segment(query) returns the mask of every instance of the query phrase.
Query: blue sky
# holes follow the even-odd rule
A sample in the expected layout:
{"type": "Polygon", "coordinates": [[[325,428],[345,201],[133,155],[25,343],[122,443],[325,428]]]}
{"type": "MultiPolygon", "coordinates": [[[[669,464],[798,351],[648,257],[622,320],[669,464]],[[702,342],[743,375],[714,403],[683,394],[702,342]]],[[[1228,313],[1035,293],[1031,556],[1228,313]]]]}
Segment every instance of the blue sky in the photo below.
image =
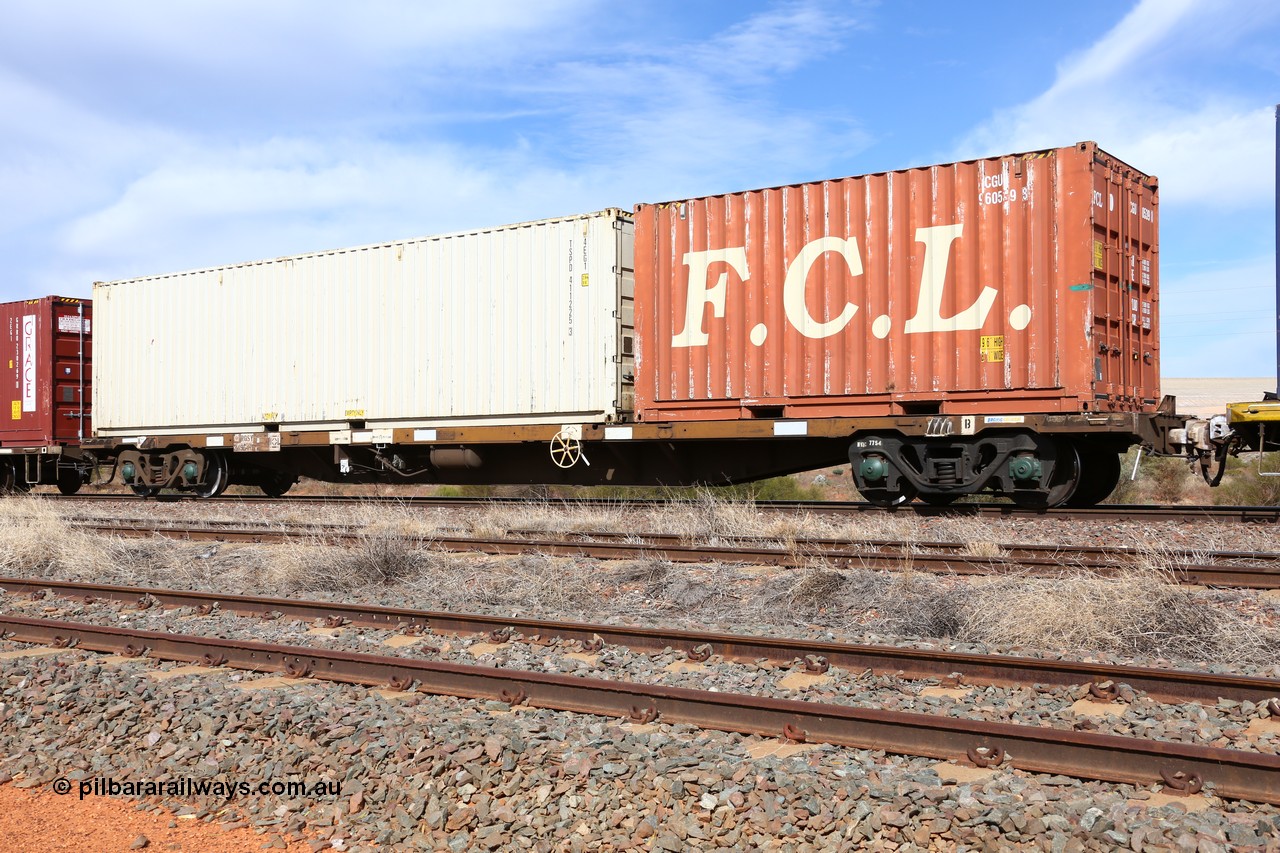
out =
{"type": "Polygon", "coordinates": [[[1275,369],[1274,106],[1280,99],[1280,5],[1271,0],[1076,2],[1068,6],[1002,2],[599,2],[588,0],[301,2],[120,3],[7,0],[0,11],[0,301],[50,294],[88,296],[93,282],[573,213],[596,209],[1071,144],[1086,138],[1161,180],[1163,363],[1165,376],[1271,376],[1275,369]]]}

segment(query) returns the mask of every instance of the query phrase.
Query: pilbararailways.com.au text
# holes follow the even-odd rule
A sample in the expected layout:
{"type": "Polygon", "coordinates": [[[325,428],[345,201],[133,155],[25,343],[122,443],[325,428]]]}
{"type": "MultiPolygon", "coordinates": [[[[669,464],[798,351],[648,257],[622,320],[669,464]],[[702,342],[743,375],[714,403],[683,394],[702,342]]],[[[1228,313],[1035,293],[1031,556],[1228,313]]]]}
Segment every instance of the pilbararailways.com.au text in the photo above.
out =
{"type": "MultiPolygon", "coordinates": [[[[257,783],[219,779],[200,779],[185,777],[160,781],[131,779],[119,780],[113,777],[96,777],[75,782],[75,786],[79,799],[101,796],[126,796],[130,797],[161,796],[188,798],[203,796],[218,797],[228,801],[238,797],[273,796],[292,798],[307,798],[338,797],[342,795],[340,781],[323,780],[312,783],[296,780],[268,781],[257,783]]],[[[62,795],[72,793],[72,782],[64,778],[54,780],[52,787],[55,793],[62,795]]]]}

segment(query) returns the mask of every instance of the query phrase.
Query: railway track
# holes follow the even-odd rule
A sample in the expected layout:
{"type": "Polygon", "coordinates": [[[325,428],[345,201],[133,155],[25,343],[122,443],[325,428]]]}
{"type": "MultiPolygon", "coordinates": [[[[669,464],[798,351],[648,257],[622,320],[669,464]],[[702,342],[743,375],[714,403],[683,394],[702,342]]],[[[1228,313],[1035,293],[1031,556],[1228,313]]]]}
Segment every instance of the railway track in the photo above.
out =
{"type": "MultiPolygon", "coordinates": [[[[724,542],[736,546],[785,547],[806,552],[835,551],[864,554],[870,549],[879,554],[904,558],[934,553],[955,556],[975,557],[972,543],[945,540],[860,538],[728,535],[701,536],[642,531],[583,530],[551,531],[534,528],[510,528],[507,537],[523,541],[552,538],[569,542],[639,544],[668,546],[685,544],[698,539],[724,542]]],[[[1186,548],[1171,547],[1161,550],[1128,546],[1103,546],[1051,543],[1013,543],[991,542],[988,547],[999,552],[999,558],[1025,560],[1052,560],[1058,563],[1098,563],[1120,565],[1156,558],[1177,559],[1190,556],[1202,561],[1248,560],[1255,563],[1280,564],[1280,552],[1186,548]]],[[[225,531],[232,536],[277,532],[293,536],[362,535],[359,526],[292,522],[252,522],[209,519],[193,523],[189,527],[225,531]]],[[[136,519],[95,516],[79,516],[70,521],[75,524],[99,526],[105,531],[139,525],[136,519]]],[[[153,529],[153,525],[174,526],[180,530],[189,529],[179,522],[145,521],[142,529],[153,529]]]]}
{"type": "MultiPolygon", "coordinates": [[[[963,543],[909,543],[878,540],[866,543],[852,543],[829,539],[791,540],[781,544],[765,539],[726,541],[722,544],[690,544],[671,534],[600,532],[573,534],[567,539],[542,536],[515,538],[431,536],[431,545],[442,550],[497,555],[537,552],[555,556],[585,556],[601,559],[632,559],[647,557],[685,563],[720,561],[793,568],[820,566],[840,569],[905,570],[972,575],[1008,573],[1054,575],[1066,569],[1114,574],[1144,556],[1137,549],[1108,549],[1074,546],[1000,545],[1009,552],[996,557],[965,553],[963,543]]],[[[303,538],[336,545],[353,545],[369,541],[369,534],[336,527],[305,525],[284,529],[279,526],[208,522],[188,524],[111,519],[69,521],[69,525],[105,534],[130,537],[161,536],[183,540],[277,543],[303,538]]],[[[1166,569],[1170,577],[1184,584],[1231,588],[1280,589],[1280,554],[1225,551],[1197,555],[1197,561],[1170,559],[1166,569]],[[1218,563],[1218,559],[1248,560],[1252,562],[1218,563]]]]}
{"type": "Polygon", "coordinates": [[[1243,676],[1062,660],[938,651],[886,645],[852,644],[745,635],[431,611],[350,603],[300,600],[27,578],[0,577],[0,589],[12,595],[42,596],[47,593],[92,604],[97,601],[116,601],[140,607],[192,608],[202,614],[225,612],[248,617],[277,616],[308,621],[319,620],[328,627],[353,626],[436,633],[484,635],[497,642],[566,640],[579,642],[589,651],[612,645],[647,653],[672,649],[684,650],[691,659],[704,660],[714,655],[741,662],[769,661],[786,665],[801,660],[813,671],[835,666],[846,670],[898,675],[910,679],[937,678],[951,684],[1006,686],[1032,683],[1065,686],[1089,685],[1091,695],[1101,699],[1115,698],[1115,685],[1126,684],[1162,701],[1216,702],[1222,699],[1263,703],[1274,701],[1280,717],[1280,680],[1243,676]]]}
{"type": "MultiPolygon", "coordinates": [[[[6,614],[0,617],[0,628],[8,640],[253,671],[500,701],[510,704],[616,717],[639,723],[685,723],[712,729],[916,755],[1140,785],[1163,782],[1168,789],[1192,793],[1209,783],[1219,796],[1280,804],[1280,756],[1228,748],[899,711],[481,666],[89,624],[6,614]]],[[[697,639],[719,642],[723,653],[757,654],[791,654],[813,646],[799,641],[638,630],[526,620],[499,620],[505,631],[536,630],[540,637],[592,634],[590,642],[624,640],[641,644],[684,642],[697,639]]],[[[392,614],[373,607],[362,617],[406,627],[426,621],[428,629],[443,631],[484,629],[487,617],[400,611],[392,614]]],[[[1088,664],[993,658],[987,666],[1003,667],[1018,683],[1041,682],[1046,664],[1060,664],[1059,672],[1090,680],[1100,672],[1088,664]]],[[[1230,677],[1185,673],[1182,684],[1169,678],[1180,674],[1146,671],[1175,696],[1190,692],[1247,689],[1230,677]]],[[[344,605],[213,596],[225,609],[265,607],[301,616],[300,607],[336,611],[344,605]]],[[[173,603],[198,593],[117,588],[113,594],[89,585],[79,592],[106,598],[142,597],[173,603]]],[[[847,648],[841,665],[857,666],[860,654],[909,653],[888,663],[899,671],[912,650],[847,648]]],[[[1274,695],[1278,682],[1245,678],[1250,696],[1274,695]]],[[[8,579],[15,589],[50,588],[49,582],[8,579]]],[[[958,662],[933,653],[925,653],[944,669],[958,662]]],[[[53,589],[64,595],[77,594],[64,585],[53,589]]],[[[362,618],[349,608],[343,618],[362,618]]],[[[1144,673],[1129,671],[1125,676],[1141,679],[1144,673]]],[[[841,650],[828,647],[828,661],[841,650]]],[[[1113,676],[1128,668],[1110,668],[1113,676]]]]}
{"type": "MultiPolygon", "coordinates": [[[[822,514],[826,515],[895,514],[928,517],[1037,517],[1091,519],[1101,521],[1161,520],[1168,521],[1215,521],[1266,524],[1280,523],[1280,507],[1199,505],[1195,506],[1105,505],[1086,508],[1026,509],[1007,503],[960,503],[947,506],[935,506],[917,502],[888,508],[864,502],[828,501],[760,501],[752,502],[760,511],[822,514]]],[[[653,508],[678,503],[683,499],[667,500],[596,498],[436,497],[380,495],[346,496],[324,495],[302,495],[273,498],[261,495],[226,495],[205,500],[175,493],[144,499],[125,494],[80,494],[69,496],[51,494],[42,496],[53,500],[76,502],[148,501],[161,503],[200,500],[207,502],[241,504],[252,503],[317,504],[326,505],[377,504],[421,508],[471,508],[495,505],[518,505],[536,501],[567,507],[653,508]]]]}

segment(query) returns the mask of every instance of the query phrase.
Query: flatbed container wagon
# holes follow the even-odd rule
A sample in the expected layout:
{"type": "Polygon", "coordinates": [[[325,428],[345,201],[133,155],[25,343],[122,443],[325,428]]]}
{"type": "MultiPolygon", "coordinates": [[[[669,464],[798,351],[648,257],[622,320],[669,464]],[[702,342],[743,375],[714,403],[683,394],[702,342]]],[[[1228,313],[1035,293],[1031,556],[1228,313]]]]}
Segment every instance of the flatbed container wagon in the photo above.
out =
{"type": "Polygon", "coordinates": [[[65,493],[75,493],[88,478],[95,459],[84,454],[81,444],[91,433],[91,349],[92,307],[89,301],[50,295],[44,298],[0,304],[0,326],[4,349],[0,364],[3,368],[0,392],[4,409],[0,425],[0,492],[27,490],[38,484],[56,485],[65,493]]]}
{"type": "Polygon", "coordinates": [[[1155,180],[1087,143],[1065,148],[636,207],[505,227],[94,285],[97,326],[94,451],[117,462],[123,480],[141,495],[171,487],[213,496],[232,483],[256,484],[269,494],[282,494],[301,476],[340,482],[720,485],[850,462],[861,493],[884,505],[920,498],[937,504],[983,490],[1032,506],[1097,503],[1120,477],[1118,453],[1137,442],[1157,452],[1210,453],[1212,429],[1180,420],[1159,391],[1158,187],[1155,180]]]}

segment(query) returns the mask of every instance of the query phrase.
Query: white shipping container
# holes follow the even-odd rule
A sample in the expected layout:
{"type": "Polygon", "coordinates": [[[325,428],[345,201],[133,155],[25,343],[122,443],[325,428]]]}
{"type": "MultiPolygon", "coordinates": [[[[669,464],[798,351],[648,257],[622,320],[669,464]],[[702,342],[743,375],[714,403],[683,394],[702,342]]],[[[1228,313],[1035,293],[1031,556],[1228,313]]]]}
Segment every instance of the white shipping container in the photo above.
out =
{"type": "Polygon", "coordinates": [[[368,428],[612,421],[632,408],[633,228],[630,214],[612,209],[586,215],[94,285],[95,334],[93,398],[96,433],[102,436],[261,431],[275,423],[283,430],[342,429],[359,420],[368,428]]]}

